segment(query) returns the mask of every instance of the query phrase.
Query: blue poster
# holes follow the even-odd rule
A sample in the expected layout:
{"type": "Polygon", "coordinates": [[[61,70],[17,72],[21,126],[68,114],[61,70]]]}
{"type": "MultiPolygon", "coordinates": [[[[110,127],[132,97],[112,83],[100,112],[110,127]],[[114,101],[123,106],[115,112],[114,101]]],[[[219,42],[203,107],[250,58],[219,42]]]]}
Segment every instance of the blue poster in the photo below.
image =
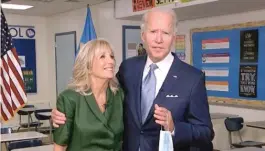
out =
{"type": "Polygon", "coordinates": [[[34,26],[28,26],[10,25],[9,28],[11,35],[13,39],[13,43],[15,47],[18,54],[19,59],[22,70],[23,76],[24,77],[25,89],[27,93],[37,93],[37,88],[36,61],[36,57],[35,34],[35,30],[34,26]]]}

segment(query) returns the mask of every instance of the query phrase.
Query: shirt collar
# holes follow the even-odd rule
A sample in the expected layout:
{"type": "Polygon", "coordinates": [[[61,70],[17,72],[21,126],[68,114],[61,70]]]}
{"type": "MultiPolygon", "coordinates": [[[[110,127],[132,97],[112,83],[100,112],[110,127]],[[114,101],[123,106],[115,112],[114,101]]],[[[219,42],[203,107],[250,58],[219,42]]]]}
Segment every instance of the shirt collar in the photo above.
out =
{"type": "MultiPolygon", "coordinates": [[[[174,59],[174,57],[171,53],[171,51],[164,59],[156,63],[156,66],[157,64],[159,70],[163,71],[163,72],[168,70],[168,67],[169,69],[174,59]]],[[[149,69],[151,64],[153,63],[151,59],[150,59],[148,55],[147,60],[145,65],[145,69],[149,69]]]]}

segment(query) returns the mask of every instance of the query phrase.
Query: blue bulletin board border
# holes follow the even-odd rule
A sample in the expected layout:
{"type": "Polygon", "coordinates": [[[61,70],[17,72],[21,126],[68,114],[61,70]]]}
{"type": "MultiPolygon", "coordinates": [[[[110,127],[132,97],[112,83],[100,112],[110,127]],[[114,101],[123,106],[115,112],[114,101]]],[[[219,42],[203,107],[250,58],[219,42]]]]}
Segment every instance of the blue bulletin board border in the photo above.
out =
{"type": "MultiPolygon", "coordinates": [[[[198,50],[201,55],[202,51],[202,48],[198,48],[198,44],[199,42],[201,46],[201,41],[198,41],[198,38],[196,39],[196,35],[198,37],[198,35],[201,34],[200,36],[209,36],[213,35],[213,32],[216,36],[213,37],[218,38],[218,35],[219,34],[223,34],[223,32],[236,31],[239,35],[231,34],[231,37],[235,36],[239,36],[239,40],[240,38],[240,32],[241,30],[256,29],[258,28],[260,31],[259,35],[265,35],[265,20],[263,21],[250,22],[228,25],[220,26],[216,26],[200,28],[195,28],[190,30],[191,55],[190,60],[190,64],[196,67],[201,69],[202,65],[198,61],[198,50]]],[[[253,99],[249,98],[235,97],[233,93],[233,95],[227,95],[222,93],[208,92],[207,90],[208,96],[208,100],[210,104],[217,105],[228,106],[248,108],[258,109],[265,110],[265,100],[263,94],[261,96],[262,99],[257,98],[253,99]]],[[[259,65],[258,69],[259,70],[261,71],[259,68],[264,67],[264,64],[262,67],[260,63],[264,63],[264,58],[262,61],[261,55],[264,55],[259,52],[265,53],[265,46],[264,46],[257,51],[259,51],[258,56],[259,60],[257,64],[259,65]]],[[[261,40],[265,40],[265,36],[259,36],[259,47],[262,45],[261,40]]],[[[258,85],[264,85],[264,83],[260,82],[259,83],[260,79],[264,79],[263,77],[259,76],[258,77],[258,81],[257,80],[258,85]]],[[[217,52],[225,52],[225,50],[214,50],[217,52]]],[[[233,58],[240,60],[240,54],[239,56],[238,55],[239,59],[237,58],[233,58]]],[[[237,65],[241,65],[244,63],[239,63],[237,65]]],[[[231,42],[230,47],[232,47],[233,43],[232,44],[231,42]]],[[[263,93],[258,90],[259,92],[257,93],[263,93]]],[[[239,42],[238,40],[239,44],[237,45],[240,45],[240,40],[239,42]]],[[[263,68],[262,72],[265,72],[263,68]]],[[[225,78],[229,79],[229,76],[225,78]]],[[[213,77],[208,77],[209,78],[211,79],[213,77]]],[[[233,59],[231,55],[231,60],[233,59]]],[[[239,85],[233,85],[235,86],[233,87],[237,86],[239,85]]],[[[235,83],[237,82],[233,82],[233,84],[235,83]]],[[[238,44],[233,44],[236,45],[238,44]]],[[[239,49],[240,51],[240,46],[239,49]]],[[[220,79],[222,82],[221,78],[220,79]]],[[[264,88],[263,86],[262,89],[264,88]]]]}

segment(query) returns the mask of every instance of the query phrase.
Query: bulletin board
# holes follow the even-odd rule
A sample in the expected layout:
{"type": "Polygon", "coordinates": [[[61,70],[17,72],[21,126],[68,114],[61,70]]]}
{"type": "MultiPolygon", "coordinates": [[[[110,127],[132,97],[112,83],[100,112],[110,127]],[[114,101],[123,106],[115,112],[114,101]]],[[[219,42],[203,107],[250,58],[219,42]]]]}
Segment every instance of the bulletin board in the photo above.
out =
{"type": "Polygon", "coordinates": [[[12,37],[13,42],[14,46],[16,49],[21,67],[25,86],[25,89],[26,93],[37,93],[37,80],[36,59],[36,42],[35,38],[36,34],[35,27],[33,26],[12,25],[11,25],[9,25],[9,30],[12,37]]]}
{"type": "Polygon", "coordinates": [[[265,31],[265,21],[257,21],[231,25],[220,26],[200,28],[192,29],[190,34],[191,46],[191,64],[205,73],[206,79],[205,84],[207,89],[208,99],[210,104],[225,105],[261,109],[265,109],[265,31]]]}

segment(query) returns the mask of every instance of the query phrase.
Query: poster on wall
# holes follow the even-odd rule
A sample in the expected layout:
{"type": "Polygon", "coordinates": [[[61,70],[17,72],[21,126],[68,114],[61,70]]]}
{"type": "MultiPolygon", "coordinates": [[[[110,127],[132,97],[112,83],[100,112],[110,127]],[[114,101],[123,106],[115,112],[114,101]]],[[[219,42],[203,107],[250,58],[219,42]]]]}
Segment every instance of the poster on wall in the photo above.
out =
{"type": "Polygon", "coordinates": [[[240,65],[239,83],[239,96],[243,97],[247,97],[256,98],[257,96],[257,65],[240,65]]]}
{"type": "Polygon", "coordinates": [[[185,45],[185,35],[176,35],[175,46],[175,52],[176,54],[180,60],[185,60],[186,57],[185,48],[186,50],[185,45]]]}
{"type": "Polygon", "coordinates": [[[252,30],[248,30],[242,31],[240,33],[240,62],[246,62],[244,63],[251,62],[258,62],[258,30],[256,29],[252,30]]]}
{"type": "Polygon", "coordinates": [[[22,69],[22,73],[24,78],[26,93],[37,93],[36,64],[36,55],[35,36],[35,27],[33,26],[10,25],[9,28],[10,33],[13,39],[14,47],[15,45],[18,55],[20,64],[22,69]]]}
{"type": "Polygon", "coordinates": [[[154,7],[154,0],[132,0],[133,9],[133,13],[134,12],[145,10],[150,9],[154,7]]]}

